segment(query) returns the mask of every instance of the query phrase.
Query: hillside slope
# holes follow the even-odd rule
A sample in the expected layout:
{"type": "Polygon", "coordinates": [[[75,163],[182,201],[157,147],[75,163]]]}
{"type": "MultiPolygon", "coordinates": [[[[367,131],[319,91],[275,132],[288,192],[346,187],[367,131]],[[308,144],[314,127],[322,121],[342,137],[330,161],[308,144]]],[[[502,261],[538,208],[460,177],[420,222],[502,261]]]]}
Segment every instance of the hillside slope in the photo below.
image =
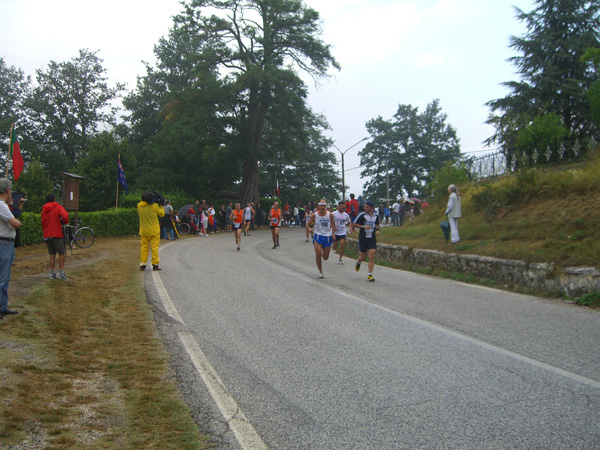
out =
{"type": "Polygon", "coordinates": [[[583,266],[600,267],[600,158],[595,156],[582,163],[551,169],[527,171],[493,180],[471,183],[465,186],[459,186],[462,198],[462,217],[459,222],[461,241],[454,245],[445,243],[439,224],[443,219],[447,198],[434,199],[424,213],[403,226],[384,228],[379,242],[419,248],[537,262],[554,263],[560,267],[583,266]]]}

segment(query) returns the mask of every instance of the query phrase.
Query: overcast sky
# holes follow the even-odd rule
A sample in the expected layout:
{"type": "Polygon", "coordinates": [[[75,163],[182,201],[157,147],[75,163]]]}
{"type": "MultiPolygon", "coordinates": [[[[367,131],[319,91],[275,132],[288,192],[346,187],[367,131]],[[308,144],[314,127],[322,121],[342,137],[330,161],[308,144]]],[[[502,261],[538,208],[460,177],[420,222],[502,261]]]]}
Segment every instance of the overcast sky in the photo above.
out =
{"type": "MultiPolygon", "coordinates": [[[[412,104],[421,110],[434,99],[439,99],[442,111],[448,115],[447,122],[457,129],[463,153],[480,155],[485,149],[481,142],[493,133],[493,129],[484,124],[488,114],[487,101],[504,96],[507,92],[499,83],[516,79],[513,66],[506,61],[513,53],[508,47],[510,35],[524,35],[525,27],[515,19],[514,5],[525,11],[533,10],[533,0],[305,0],[306,4],[320,12],[323,20],[323,40],[331,46],[342,70],[316,88],[311,84],[310,103],[315,111],[325,115],[331,126],[330,136],[342,152],[368,135],[364,123],[379,116],[390,120],[400,104],[412,104]]],[[[26,74],[34,76],[37,68],[45,69],[50,61],[62,62],[77,57],[79,49],[98,50],[112,82],[125,82],[131,90],[135,85],[136,77],[145,73],[142,61],[154,62],[153,47],[161,36],[165,36],[172,22],[171,17],[181,10],[179,0],[105,0],[101,2],[85,0],[0,0],[2,56],[8,65],[21,68],[26,74]]],[[[364,182],[360,177],[358,152],[366,143],[362,143],[345,153],[346,180],[351,192],[360,193],[364,182]]]]}

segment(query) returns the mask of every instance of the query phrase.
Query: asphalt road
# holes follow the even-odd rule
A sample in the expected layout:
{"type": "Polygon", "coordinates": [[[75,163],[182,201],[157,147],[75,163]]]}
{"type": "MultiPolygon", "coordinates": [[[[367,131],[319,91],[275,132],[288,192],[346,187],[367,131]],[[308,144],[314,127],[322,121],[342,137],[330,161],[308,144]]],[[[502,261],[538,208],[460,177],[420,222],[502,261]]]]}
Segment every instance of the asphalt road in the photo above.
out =
{"type": "Polygon", "coordinates": [[[161,247],[161,272],[145,272],[148,297],[157,306],[160,326],[185,396],[203,430],[213,434],[219,448],[329,449],[600,449],[600,312],[559,302],[504,292],[375,266],[376,283],[367,283],[366,263],[357,274],[352,259],[339,266],[335,254],[324,265],[325,279],[319,280],[311,242],[305,244],[303,230],[281,229],[281,247],[273,251],[269,231],[263,230],[242,238],[242,251],[236,251],[232,233],[173,242],[161,247]]]}

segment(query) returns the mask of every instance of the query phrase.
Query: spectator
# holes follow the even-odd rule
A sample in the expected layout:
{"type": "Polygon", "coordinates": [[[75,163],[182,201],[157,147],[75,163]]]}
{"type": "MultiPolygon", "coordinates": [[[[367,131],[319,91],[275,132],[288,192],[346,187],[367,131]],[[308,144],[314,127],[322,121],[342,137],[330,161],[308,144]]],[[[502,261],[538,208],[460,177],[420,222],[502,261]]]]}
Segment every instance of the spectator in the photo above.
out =
{"type": "Polygon", "coordinates": [[[459,194],[458,188],[453,184],[448,187],[449,199],[447,207],[445,214],[448,218],[450,224],[451,234],[451,243],[454,244],[460,241],[458,229],[458,220],[461,216],[461,198],[459,194]]]}
{"type": "Polygon", "coordinates": [[[350,210],[349,214],[352,221],[356,218],[359,212],[359,202],[355,199],[355,195],[354,194],[350,194],[350,210]]]}
{"type": "Polygon", "coordinates": [[[224,204],[220,206],[219,216],[219,220],[221,231],[224,232],[226,231],[227,221],[227,219],[225,206],[224,204]]]}
{"type": "Polygon", "coordinates": [[[300,204],[298,201],[293,210],[293,214],[296,228],[297,227],[300,227],[300,213],[299,208],[300,204]]]}
{"type": "Polygon", "coordinates": [[[9,205],[13,202],[12,195],[12,183],[7,179],[4,178],[0,180],[0,285],[0,318],[6,315],[18,314],[18,311],[8,309],[8,289],[11,277],[11,273],[14,251],[14,241],[16,234],[16,229],[22,228],[22,223],[16,219],[10,210],[9,205]]]}
{"type": "Polygon", "coordinates": [[[255,221],[257,229],[260,229],[261,226],[264,218],[264,212],[262,211],[260,202],[257,202],[256,207],[256,214],[255,221]]]}
{"type": "Polygon", "coordinates": [[[400,219],[400,213],[402,208],[401,205],[397,199],[392,206],[392,225],[394,226],[398,226],[401,224],[400,219]]]}
{"type": "Polygon", "coordinates": [[[166,200],[164,208],[165,215],[161,220],[161,238],[169,240],[169,235],[171,240],[174,240],[174,233],[172,217],[173,209],[170,200],[166,200]]]}
{"type": "Polygon", "coordinates": [[[226,209],[227,225],[227,232],[232,232],[233,230],[233,220],[231,216],[233,209],[233,204],[234,203],[230,202],[226,209]]]}
{"type": "Polygon", "coordinates": [[[46,243],[49,254],[49,268],[50,272],[49,279],[59,279],[65,281],[69,281],[64,272],[66,252],[64,241],[63,225],[69,224],[69,216],[65,209],[57,202],[54,194],[51,193],[45,196],[47,202],[43,207],[41,215],[41,220],[43,232],[43,238],[46,243]],[[59,273],[55,275],[55,262],[57,252],[58,254],[59,273]]]}
{"type": "Polygon", "coordinates": [[[160,227],[158,218],[164,217],[165,213],[162,204],[156,203],[152,192],[147,192],[142,195],[142,201],[138,203],[137,208],[140,223],[139,232],[141,240],[140,261],[140,270],[143,271],[146,269],[146,263],[150,252],[151,254],[151,261],[154,271],[161,270],[159,266],[160,227]]]}

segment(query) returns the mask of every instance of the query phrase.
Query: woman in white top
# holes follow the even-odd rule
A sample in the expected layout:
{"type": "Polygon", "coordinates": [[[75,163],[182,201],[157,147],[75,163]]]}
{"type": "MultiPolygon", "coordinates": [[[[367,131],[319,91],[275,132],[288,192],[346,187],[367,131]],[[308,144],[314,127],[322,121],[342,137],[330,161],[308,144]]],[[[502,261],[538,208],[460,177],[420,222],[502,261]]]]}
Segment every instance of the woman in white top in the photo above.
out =
{"type": "Polygon", "coordinates": [[[245,222],[244,235],[250,236],[249,233],[249,229],[252,222],[252,220],[255,214],[255,212],[251,205],[251,203],[247,203],[246,209],[245,207],[244,210],[244,218],[245,222]]]}
{"type": "Polygon", "coordinates": [[[460,240],[459,236],[458,227],[458,220],[461,216],[461,198],[459,194],[458,188],[453,184],[448,187],[448,191],[450,195],[446,211],[445,213],[448,217],[449,222],[451,231],[451,242],[452,244],[456,243],[460,240]]]}

